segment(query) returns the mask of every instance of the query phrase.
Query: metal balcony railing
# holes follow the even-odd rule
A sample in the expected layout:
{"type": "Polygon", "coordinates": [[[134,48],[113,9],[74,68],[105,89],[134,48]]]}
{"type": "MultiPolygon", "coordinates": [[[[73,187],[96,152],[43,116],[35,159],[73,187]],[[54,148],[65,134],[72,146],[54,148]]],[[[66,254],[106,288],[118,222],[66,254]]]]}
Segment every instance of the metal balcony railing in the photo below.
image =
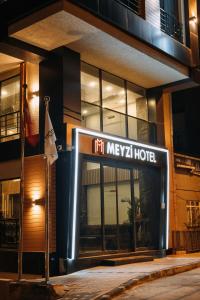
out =
{"type": "Polygon", "coordinates": [[[120,3],[121,4],[125,6],[136,14],[141,16],[142,14],[143,16],[143,0],[115,0],[115,1],[120,3]]]}
{"type": "Polygon", "coordinates": [[[1,219],[0,220],[0,247],[3,248],[17,248],[18,244],[19,234],[19,220],[15,218],[3,218],[1,219]]]}
{"type": "Polygon", "coordinates": [[[19,138],[20,130],[20,112],[18,111],[10,113],[7,114],[1,115],[0,116],[0,142],[3,142],[19,138]]]}
{"type": "Polygon", "coordinates": [[[82,110],[87,112],[87,114],[82,115],[82,126],[88,128],[105,132],[112,134],[117,135],[139,141],[148,143],[157,144],[157,124],[135,117],[110,109],[101,107],[97,105],[88,102],[82,101],[82,110]],[[96,124],[89,122],[89,128],[88,126],[87,117],[89,120],[91,116],[96,116],[96,124]]]}
{"type": "Polygon", "coordinates": [[[170,36],[182,43],[183,43],[183,28],[182,24],[178,21],[176,17],[167,13],[166,11],[161,8],[160,11],[161,30],[170,36]]]}

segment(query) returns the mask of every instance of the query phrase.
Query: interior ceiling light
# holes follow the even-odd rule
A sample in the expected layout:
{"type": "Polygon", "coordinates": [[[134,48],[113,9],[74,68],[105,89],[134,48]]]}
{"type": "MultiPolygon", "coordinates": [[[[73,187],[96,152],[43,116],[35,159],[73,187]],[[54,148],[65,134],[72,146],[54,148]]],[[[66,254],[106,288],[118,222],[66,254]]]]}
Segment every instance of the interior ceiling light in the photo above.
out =
{"type": "Polygon", "coordinates": [[[86,115],[88,112],[88,110],[83,110],[82,113],[82,115],[86,115]]]}
{"type": "Polygon", "coordinates": [[[109,92],[110,90],[111,92],[113,88],[111,87],[113,86],[108,85],[109,86],[106,86],[105,90],[109,92]]]}
{"type": "Polygon", "coordinates": [[[90,81],[88,84],[89,87],[94,87],[98,84],[94,81],[90,81]]]}
{"type": "Polygon", "coordinates": [[[8,92],[4,89],[1,90],[1,95],[3,96],[7,96],[8,94],[8,92]]]}

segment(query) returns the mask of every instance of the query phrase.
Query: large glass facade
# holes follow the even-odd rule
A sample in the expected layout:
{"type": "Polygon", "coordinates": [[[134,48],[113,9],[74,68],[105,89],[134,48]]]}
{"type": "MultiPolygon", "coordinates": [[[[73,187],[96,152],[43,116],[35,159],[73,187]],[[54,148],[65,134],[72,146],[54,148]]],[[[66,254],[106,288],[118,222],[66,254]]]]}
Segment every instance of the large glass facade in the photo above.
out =
{"type": "Polygon", "coordinates": [[[18,224],[19,218],[20,196],[20,180],[18,179],[13,179],[15,180],[11,180],[1,181],[0,184],[0,247],[9,248],[13,248],[17,247],[18,239],[18,224]]]}
{"type": "Polygon", "coordinates": [[[3,142],[19,138],[20,128],[20,76],[15,76],[11,78],[0,82],[0,142],[3,142]]]}
{"type": "Polygon", "coordinates": [[[154,143],[156,142],[155,133],[155,124],[148,122],[148,107],[144,89],[109,73],[98,69],[85,63],[81,63],[81,95],[82,105],[81,110],[82,122],[82,126],[88,128],[108,133],[141,141],[154,143]]]}
{"type": "Polygon", "coordinates": [[[158,247],[159,231],[160,193],[161,189],[160,174],[159,169],[151,167],[138,167],[122,165],[112,165],[107,162],[94,162],[83,159],[82,168],[82,185],[80,203],[80,252],[111,251],[128,251],[143,247],[155,249],[158,247]]]}

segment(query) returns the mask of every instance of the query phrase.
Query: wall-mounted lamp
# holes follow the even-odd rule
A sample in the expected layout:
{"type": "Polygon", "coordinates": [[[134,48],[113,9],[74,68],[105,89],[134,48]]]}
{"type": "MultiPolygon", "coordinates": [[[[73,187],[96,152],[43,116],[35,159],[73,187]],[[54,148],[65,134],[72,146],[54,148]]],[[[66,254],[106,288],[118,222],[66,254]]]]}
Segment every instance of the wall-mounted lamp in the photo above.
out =
{"type": "Polygon", "coordinates": [[[39,95],[39,91],[36,91],[32,92],[33,97],[38,97],[39,95]]]}
{"type": "Polygon", "coordinates": [[[33,200],[33,205],[43,205],[45,200],[44,198],[40,198],[42,199],[37,199],[33,200]]]}
{"type": "Polygon", "coordinates": [[[197,23],[197,18],[194,14],[193,16],[189,17],[189,21],[192,22],[197,23]]]}

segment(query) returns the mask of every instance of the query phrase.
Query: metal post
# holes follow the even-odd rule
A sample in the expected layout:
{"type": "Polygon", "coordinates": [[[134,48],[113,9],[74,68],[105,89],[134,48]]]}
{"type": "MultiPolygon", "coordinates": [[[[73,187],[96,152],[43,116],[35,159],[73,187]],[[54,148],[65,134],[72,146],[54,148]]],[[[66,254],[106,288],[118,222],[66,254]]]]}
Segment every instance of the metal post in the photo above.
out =
{"type": "Polygon", "coordinates": [[[19,221],[19,237],[18,256],[18,280],[22,280],[23,268],[23,220],[24,200],[24,159],[25,139],[25,130],[24,109],[24,102],[26,98],[26,91],[27,87],[26,82],[26,67],[24,63],[23,62],[20,66],[20,72],[21,76],[20,85],[21,86],[20,91],[20,116],[21,114],[20,123],[20,131],[21,151],[21,160],[20,189],[20,200],[19,221]]]}
{"type": "MultiPolygon", "coordinates": [[[[48,157],[46,157],[46,173],[45,171],[46,177],[46,192],[45,211],[45,280],[47,284],[49,280],[49,199],[50,181],[50,167],[48,157]]],[[[50,98],[51,97],[46,97],[44,98],[45,104],[45,116],[47,114],[50,98]]]]}
{"type": "Polygon", "coordinates": [[[49,185],[50,177],[50,168],[47,156],[46,159],[46,193],[45,210],[45,280],[47,284],[49,280],[49,191],[50,183],[49,185]]]}

